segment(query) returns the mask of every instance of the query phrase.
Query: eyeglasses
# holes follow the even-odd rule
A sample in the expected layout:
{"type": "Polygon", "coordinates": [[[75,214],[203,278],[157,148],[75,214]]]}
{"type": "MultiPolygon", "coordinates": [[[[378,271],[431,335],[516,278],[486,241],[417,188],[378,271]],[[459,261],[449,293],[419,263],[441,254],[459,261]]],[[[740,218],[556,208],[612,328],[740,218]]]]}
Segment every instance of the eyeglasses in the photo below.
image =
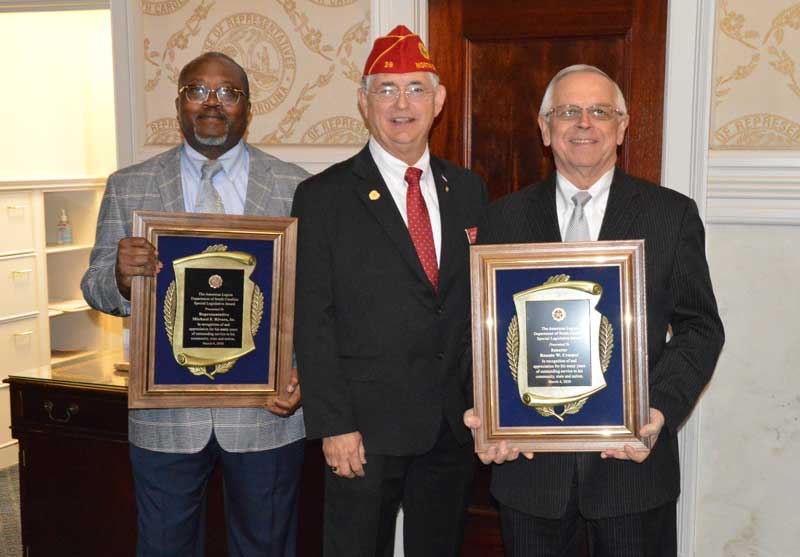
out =
{"type": "Polygon", "coordinates": [[[379,103],[388,104],[396,102],[403,92],[408,102],[417,102],[432,94],[432,90],[426,89],[422,84],[412,84],[401,90],[397,85],[386,85],[382,86],[376,90],[368,91],[368,94],[373,95],[379,103]]]}
{"type": "Polygon", "coordinates": [[[206,102],[210,94],[214,93],[218,101],[225,106],[235,106],[239,101],[240,97],[248,95],[240,89],[225,86],[215,89],[211,89],[204,85],[184,85],[179,90],[179,94],[185,94],[187,101],[195,103],[202,103],[206,102]]]}
{"type": "Polygon", "coordinates": [[[545,114],[549,117],[553,113],[558,120],[565,121],[572,121],[579,120],[582,116],[584,110],[586,110],[590,118],[595,121],[606,121],[610,120],[617,115],[624,115],[624,113],[613,106],[608,104],[597,104],[585,108],[575,105],[561,105],[553,108],[545,114]]]}

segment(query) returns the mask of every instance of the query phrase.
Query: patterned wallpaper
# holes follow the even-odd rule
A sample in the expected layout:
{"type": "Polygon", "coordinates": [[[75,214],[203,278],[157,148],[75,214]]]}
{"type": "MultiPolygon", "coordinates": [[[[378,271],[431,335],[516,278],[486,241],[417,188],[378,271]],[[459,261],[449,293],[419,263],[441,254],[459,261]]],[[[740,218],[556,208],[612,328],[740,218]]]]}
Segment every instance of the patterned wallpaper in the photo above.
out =
{"type": "Polygon", "coordinates": [[[369,0],[140,0],[143,58],[145,81],[142,85],[145,103],[146,133],[145,144],[153,146],[178,144],[181,138],[174,107],[179,72],[183,65],[204,51],[215,50],[228,54],[244,67],[250,80],[253,117],[249,129],[248,141],[257,144],[292,144],[363,145],[369,136],[357,108],[356,91],[369,49],[369,0]]]}
{"type": "Polygon", "coordinates": [[[800,3],[796,0],[718,0],[712,102],[711,149],[800,149],[800,3]]]}

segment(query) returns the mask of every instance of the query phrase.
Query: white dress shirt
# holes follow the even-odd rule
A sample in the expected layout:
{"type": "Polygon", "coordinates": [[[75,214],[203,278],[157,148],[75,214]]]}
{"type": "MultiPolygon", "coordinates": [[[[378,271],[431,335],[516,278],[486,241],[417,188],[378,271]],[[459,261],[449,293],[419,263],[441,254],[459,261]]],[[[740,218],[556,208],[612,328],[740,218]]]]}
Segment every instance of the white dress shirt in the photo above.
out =
{"type": "MultiPolygon", "coordinates": [[[[241,139],[237,144],[222,155],[217,159],[222,163],[223,171],[217,173],[213,178],[212,183],[219,194],[224,204],[226,214],[243,214],[247,190],[249,171],[249,154],[241,139]]],[[[200,190],[201,171],[203,163],[209,159],[197,151],[184,141],[180,157],[181,179],[185,208],[187,212],[195,212],[195,206],[200,190]]]]}
{"type": "MultiPolygon", "coordinates": [[[[407,227],[408,225],[407,202],[406,196],[408,186],[405,180],[405,173],[409,165],[388,153],[374,138],[370,138],[369,143],[370,152],[407,227]]],[[[437,264],[440,264],[441,245],[441,222],[438,199],[435,182],[430,165],[430,154],[427,145],[424,153],[418,161],[412,166],[421,170],[420,187],[430,218],[437,260],[437,264]]]]}
{"type": "Polygon", "coordinates": [[[586,191],[591,194],[591,198],[584,207],[584,211],[588,225],[591,239],[595,241],[598,239],[605,212],[614,171],[613,167],[587,190],[581,190],[564,177],[561,173],[557,173],[556,204],[559,228],[563,240],[568,224],[575,209],[571,196],[580,191],[586,191]]]}

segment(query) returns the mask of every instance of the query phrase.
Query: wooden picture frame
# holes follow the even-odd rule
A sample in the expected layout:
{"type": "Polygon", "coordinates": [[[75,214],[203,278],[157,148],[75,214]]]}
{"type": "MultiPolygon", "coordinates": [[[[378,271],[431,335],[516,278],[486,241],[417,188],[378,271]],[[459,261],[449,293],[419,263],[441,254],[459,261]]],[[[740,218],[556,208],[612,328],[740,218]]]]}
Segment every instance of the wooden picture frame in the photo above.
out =
{"type": "Polygon", "coordinates": [[[549,452],[599,451],[627,446],[649,448],[651,440],[639,438],[638,430],[649,421],[644,240],[567,243],[519,244],[470,246],[473,375],[475,412],[483,421],[475,434],[475,449],[479,453],[502,440],[524,451],[549,452]]]}
{"type": "Polygon", "coordinates": [[[131,359],[128,394],[128,408],[223,407],[259,407],[283,392],[290,379],[293,363],[293,335],[297,224],[296,218],[136,211],[133,218],[133,235],[143,237],[156,247],[163,267],[156,277],[135,277],[132,284],[130,353],[131,359]]]}

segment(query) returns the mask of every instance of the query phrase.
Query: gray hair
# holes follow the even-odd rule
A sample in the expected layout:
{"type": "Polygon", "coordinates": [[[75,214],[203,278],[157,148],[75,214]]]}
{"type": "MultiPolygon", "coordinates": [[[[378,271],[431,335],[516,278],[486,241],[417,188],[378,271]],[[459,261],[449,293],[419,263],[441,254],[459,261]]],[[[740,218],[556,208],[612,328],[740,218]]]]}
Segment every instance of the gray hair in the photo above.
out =
{"type": "MultiPolygon", "coordinates": [[[[363,77],[361,83],[362,89],[366,92],[368,91],[374,79],[377,74],[372,74],[363,77]]],[[[439,86],[440,80],[438,74],[431,72],[426,72],[431,78],[432,84],[432,88],[435,89],[439,86]]]]}
{"type": "Polygon", "coordinates": [[[628,113],[625,99],[623,94],[617,83],[613,80],[604,72],[595,66],[584,64],[575,64],[567,67],[558,72],[551,80],[546,89],[539,111],[539,115],[545,117],[549,113],[552,108],[552,99],[555,86],[561,79],[573,73],[584,72],[599,74],[609,80],[613,85],[615,92],[615,100],[616,108],[624,114],[628,113]]]}

